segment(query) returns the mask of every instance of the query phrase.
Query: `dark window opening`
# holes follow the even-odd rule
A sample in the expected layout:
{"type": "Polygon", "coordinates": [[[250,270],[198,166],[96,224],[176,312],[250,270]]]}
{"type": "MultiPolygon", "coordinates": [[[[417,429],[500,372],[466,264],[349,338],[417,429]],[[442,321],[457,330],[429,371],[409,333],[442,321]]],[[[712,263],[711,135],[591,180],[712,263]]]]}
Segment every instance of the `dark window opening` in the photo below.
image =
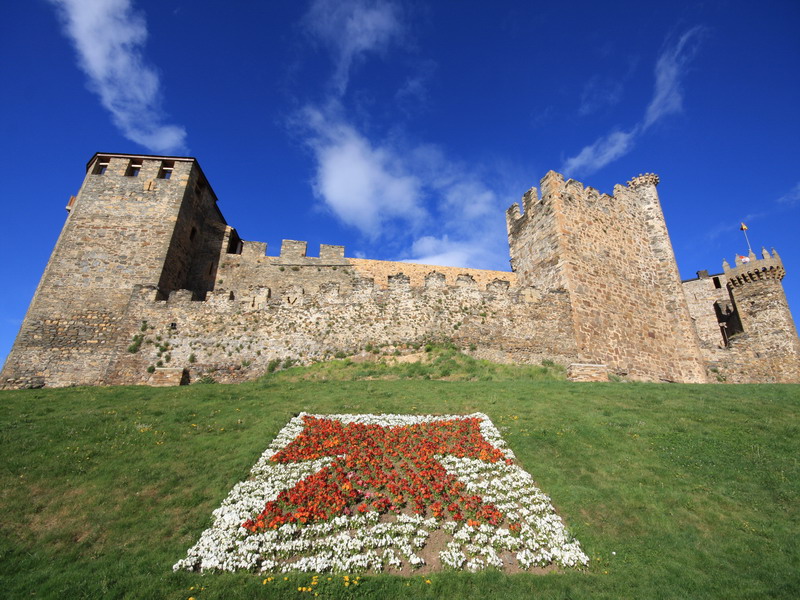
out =
{"type": "Polygon", "coordinates": [[[719,289],[722,287],[720,281],[719,277],[713,277],[714,288],[719,289]]]}
{"type": "Polygon", "coordinates": [[[229,254],[241,254],[243,246],[242,242],[237,233],[236,233],[234,229],[231,233],[229,241],[226,252],[229,254]]]}
{"type": "Polygon", "coordinates": [[[157,178],[170,180],[174,167],[174,161],[162,161],[157,178]]]}
{"type": "Polygon", "coordinates": [[[142,165],[141,161],[131,160],[126,171],[125,175],[131,177],[138,177],[140,173],[142,165]]]}
{"type": "Polygon", "coordinates": [[[93,174],[100,175],[105,174],[108,168],[109,164],[109,159],[104,157],[100,157],[94,167],[93,174]]]}
{"type": "Polygon", "coordinates": [[[197,233],[197,229],[194,227],[192,227],[189,238],[190,238],[190,241],[193,241],[195,238],[197,233]]]}

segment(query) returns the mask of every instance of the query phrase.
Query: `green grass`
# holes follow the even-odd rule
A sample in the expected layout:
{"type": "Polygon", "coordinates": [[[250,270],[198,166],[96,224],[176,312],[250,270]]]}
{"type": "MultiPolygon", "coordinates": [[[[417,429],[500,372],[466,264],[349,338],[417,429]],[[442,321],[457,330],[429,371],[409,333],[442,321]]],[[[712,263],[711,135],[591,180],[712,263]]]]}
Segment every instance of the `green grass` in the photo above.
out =
{"type": "MultiPolygon", "coordinates": [[[[420,349],[421,360],[410,362],[400,362],[395,355],[373,355],[371,360],[356,357],[317,363],[303,369],[294,369],[276,372],[283,381],[351,381],[367,379],[427,379],[457,381],[545,381],[566,380],[565,368],[546,360],[543,366],[500,364],[474,358],[461,352],[452,344],[437,344],[429,343],[420,349]]],[[[271,361],[268,371],[273,374],[281,361],[271,361]]],[[[366,352],[380,352],[369,345],[366,352]]],[[[293,366],[284,362],[284,370],[293,366]]]]}
{"type": "MultiPolygon", "coordinates": [[[[619,383],[575,384],[557,380],[551,370],[534,378],[529,370],[504,367],[492,373],[493,381],[440,381],[423,379],[441,373],[429,364],[415,380],[390,372],[377,379],[350,381],[359,365],[339,363],[278,372],[261,381],[233,386],[207,385],[162,389],[127,387],[0,392],[0,588],[7,597],[80,598],[314,598],[296,588],[310,586],[311,574],[281,576],[270,582],[250,573],[220,574],[173,573],[171,568],[211,522],[211,513],[244,476],[278,431],[296,412],[487,413],[499,427],[520,461],[551,499],[592,560],[588,570],[538,575],[439,573],[426,577],[362,576],[359,585],[344,586],[342,576],[322,575],[316,588],[320,598],[469,597],[492,598],[800,598],[799,508],[800,504],[800,385],[703,386],[619,383]]],[[[450,357],[456,364],[446,378],[466,377],[463,359],[450,357]]]]}

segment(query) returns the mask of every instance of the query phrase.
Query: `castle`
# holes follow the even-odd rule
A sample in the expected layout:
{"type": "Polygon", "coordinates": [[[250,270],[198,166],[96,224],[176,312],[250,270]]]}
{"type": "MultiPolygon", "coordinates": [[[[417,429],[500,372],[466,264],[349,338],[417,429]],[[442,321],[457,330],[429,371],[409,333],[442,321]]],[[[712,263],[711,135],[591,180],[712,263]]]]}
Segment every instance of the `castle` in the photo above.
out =
{"type": "Polygon", "coordinates": [[[696,279],[681,282],[657,193],[658,176],[641,174],[608,195],[551,171],[506,213],[512,272],[491,271],[347,258],[341,246],[322,245],[317,256],[308,256],[306,242],[284,240],[278,256],[268,256],[265,243],[242,241],[218,209],[216,196],[194,158],[100,153],[91,158],[79,194],[70,199],[66,221],[0,377],[2,388],[111,384],[178,384],[210,375],[219,381],[238,381],[264,374],[279,361],[305,363],[377,347],[401,351],[429,340],[448,339],[477,357],[535,364],[547,360],[566,365],[573,380],[603,380],[610,374],[637,380],[689,382],[800,382],[800,342],[782,289],[783,265],[777,253],[739,257],[717,274],[700,271],[696,279]]]}

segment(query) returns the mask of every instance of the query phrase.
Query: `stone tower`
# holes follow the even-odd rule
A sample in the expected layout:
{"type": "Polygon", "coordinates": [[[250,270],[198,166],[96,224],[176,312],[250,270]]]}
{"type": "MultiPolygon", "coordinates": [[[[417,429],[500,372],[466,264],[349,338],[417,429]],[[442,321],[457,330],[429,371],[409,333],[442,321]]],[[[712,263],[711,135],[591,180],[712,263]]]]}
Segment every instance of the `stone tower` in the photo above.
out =
{"type": "Polygon", "coordinates": [[[115,357],[129,342],[130,320],[138,318],[125,310],[135,290],[139,294],[142,286],[152,289],[155,298],[166,298],[172,290],[188,289],[200,299],[212,286],[227,225],[216,206],[216,199],[197,162],[193,158],[116,154],[96,154],[88,163],[86,176],[77,196],[70,199],[66,221],[3,370],[3,378],[12,377],[24,386],[46,382],[48,386],[95,384],[101,381],[115,357]]]}
{"type": "Polygon", "coordinates": [[[737,256],[733,268],[727,261],[723,262],[723,269],[732,301],[741,326],[741,331],[730,338],[730,347],[739,353],[738,361],[740,368],[744,367],[751,381],[755,375],[760,381],[797,382],[800,378],[800,342],[781,282],[785,274],[782,262],[776,250],[771,255],[766,249],[762,249],[762,258],[758,258],[751,250],[748,257],[737,256]]]}
{"type": "Polygon", "coordinates": [[[707,381],[697,337],[690,317],[656,189],[658,177],[651,174],[636,177],[625,186],[616,185],[612,197],[573,180],[564,181],[561,175],[551,171],[541,181],[541,199],[534,187],[522,198],[522,211],[517,203],[506,212],[512,267],[521,285],[531,285],[547,291],[560,290],[569,296],[572,313],[572,328],[582,361],[606,364],[613,372],[641,379],[692,382],[707,381]]]}

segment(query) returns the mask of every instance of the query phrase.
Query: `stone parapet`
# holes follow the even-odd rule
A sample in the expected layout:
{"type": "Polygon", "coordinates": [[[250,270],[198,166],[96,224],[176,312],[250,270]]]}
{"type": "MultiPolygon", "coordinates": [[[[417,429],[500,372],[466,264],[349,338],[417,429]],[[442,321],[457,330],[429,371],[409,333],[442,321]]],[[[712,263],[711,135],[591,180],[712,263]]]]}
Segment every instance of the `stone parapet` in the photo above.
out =
{"type": "Polygon", "coordinates": [[[731,287],[738,287],[750,283],[770,279],[780,281],[785,277],[785,271],[782,261],[775,250],[771,256],[767,250],[762,249],[762,258],[758,259],[752,251],[745,257],[736,254],[735,266],[731,267],[727,261],[723,261],[723,271],[731,287]]]}

